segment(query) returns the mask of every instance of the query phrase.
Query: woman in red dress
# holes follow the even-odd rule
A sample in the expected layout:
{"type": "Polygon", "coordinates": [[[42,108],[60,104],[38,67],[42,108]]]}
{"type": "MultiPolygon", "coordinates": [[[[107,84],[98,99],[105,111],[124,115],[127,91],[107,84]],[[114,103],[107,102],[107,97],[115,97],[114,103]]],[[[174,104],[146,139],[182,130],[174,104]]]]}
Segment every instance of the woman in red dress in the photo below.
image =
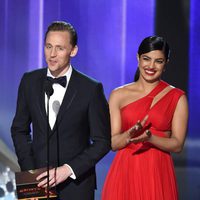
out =
{"type": "Polygon", "coordinates": [[[170,51],[167,42],[161,37],[153,36],[144,39],[139,47],[137,56],[138,62],[138,79],[134,82],[123,86],[114,90],[111,94],[109,101],[111,118],[112,138],[112,150],[117,152],[106,178],[102,194],[102,200],[178,200],[178,195],[173,163],[170,152],[180,152],[183,147],[186,135],[188,116],[188,108],[187,99],[184,92],[180,89],[176,88],[161,80],[161,76],[169,59],[169,55],[170,51]]]}

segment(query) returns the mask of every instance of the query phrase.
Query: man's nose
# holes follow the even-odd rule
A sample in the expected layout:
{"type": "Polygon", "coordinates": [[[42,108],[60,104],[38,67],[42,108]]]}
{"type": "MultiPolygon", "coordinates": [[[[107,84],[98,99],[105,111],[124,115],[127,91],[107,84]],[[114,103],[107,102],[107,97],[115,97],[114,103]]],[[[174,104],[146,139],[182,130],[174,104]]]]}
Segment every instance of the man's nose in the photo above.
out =
{"type": "Polygon", "coordinates": [[[54,48],[52,48],[51,55],[50,53],[51,57],[55,57],[57,54],[56,49],[54,48]]]}

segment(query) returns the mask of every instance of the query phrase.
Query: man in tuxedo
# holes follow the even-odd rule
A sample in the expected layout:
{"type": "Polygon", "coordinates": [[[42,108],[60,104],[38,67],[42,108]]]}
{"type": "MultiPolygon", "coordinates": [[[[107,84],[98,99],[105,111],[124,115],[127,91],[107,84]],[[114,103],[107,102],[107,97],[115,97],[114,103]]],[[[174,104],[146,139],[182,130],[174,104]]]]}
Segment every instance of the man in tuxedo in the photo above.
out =
{"type": "Polygon", "coordinates": [[[40,174],[36,179],[40,181],[38,187],[56,186],[60,200],[90,200],[94,199],[94,193],[96,186],[95,164],[110,150],[110,125],[109,110],[107,102],[103,92],[102,84],[78,71],[71,66],[70,59],[76,55],[78,50],[77,43],[77,33],[71,24],[61,21],[51,23],[45,35],[45,56],[48,67],[23,74],[18,91],[18,96],[16,113],[11,128],[12,136],[21,171],[46,167],[47,163],[47,152],[49,152],[49,166],[54,167],[47,172],[40,174]],[[44,178],[49,174],[49,178],[44,178]],[[47,132],[48,134],[48,143],[47,140],[47,132]],[[46,116],[49,112],[49,117],[46,116]],[[47,180],[50,180],[48,185],[47,180]]]}

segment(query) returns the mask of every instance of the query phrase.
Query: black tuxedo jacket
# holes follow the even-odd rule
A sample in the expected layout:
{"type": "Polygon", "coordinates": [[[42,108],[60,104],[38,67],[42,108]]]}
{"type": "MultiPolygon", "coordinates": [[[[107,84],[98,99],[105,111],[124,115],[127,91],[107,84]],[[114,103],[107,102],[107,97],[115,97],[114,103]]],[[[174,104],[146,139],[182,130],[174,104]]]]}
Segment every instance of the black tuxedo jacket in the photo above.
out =
{"type": "MultiPolygon", "coordinates": [[[[80,199],[83,199],[83,194],[95,189],[96,185],[95,165],[110,149],[110,129],[109,108],[103,92],[102,84],[73,69],[69,84],[59,111],[55,125],[49,136],[50,165],[53,167],[67,164],[71,166],[76,176],[76,180],[69,179],[57,187],[60,194],[60,199],[78,199],[80,198],[73,196],[79,192],[81,196],[80,199]]],[[[46,167],[47,149],[46,134],[48,125],[45,107],[45,99],[44,84],[46,79],[47,67],[24,74],[19,87],[16,113],[11,128],[12,136],[19,164],[22,170],[26,170],[46,167]]]]}

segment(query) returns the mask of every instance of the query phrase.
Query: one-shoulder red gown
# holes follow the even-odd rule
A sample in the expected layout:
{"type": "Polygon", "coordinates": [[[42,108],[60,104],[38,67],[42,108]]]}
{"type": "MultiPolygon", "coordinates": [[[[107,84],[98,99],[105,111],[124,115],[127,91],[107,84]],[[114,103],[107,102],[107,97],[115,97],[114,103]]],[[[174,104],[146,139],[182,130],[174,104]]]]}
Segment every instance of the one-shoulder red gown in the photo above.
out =
{"type": "MultiPolygon", "coordinates": [[[[178,194],[173,162],[170,153],[159,149],[147,142],[143,143],[135,144],[132,143],[117,152],[115,157],[112,163],[105,181],[102,193],[102,200],[178,200],[178,194]]],[[[148,113],[148,121],[152,134],[162,137],[166,137],[165,131],[171,130],[172,120],[173,116],[178,100],[184,93],[181,89],[174,88],[171,90],[154,105],[151,107],[152,102],[154,97],[168,85],[165,81],[160,81],[158,85],[146,96],[127,105],[121,108],[122,132],[126,131],[131,127],[139,120],[143,119],[148,113]]]]}

